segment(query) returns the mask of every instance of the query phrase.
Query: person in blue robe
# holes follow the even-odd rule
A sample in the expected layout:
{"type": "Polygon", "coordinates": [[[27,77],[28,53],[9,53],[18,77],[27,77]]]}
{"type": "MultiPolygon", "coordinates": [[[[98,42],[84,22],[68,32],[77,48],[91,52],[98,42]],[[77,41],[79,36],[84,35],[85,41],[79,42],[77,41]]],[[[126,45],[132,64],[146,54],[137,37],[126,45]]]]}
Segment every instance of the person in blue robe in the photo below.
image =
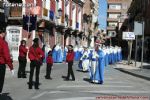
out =
{"type": "Polygon", "coordinates": [[[63,57],[63,61],[66,61],[66,56],[68,51],[67,47],[65,47],[64,51],[63,55],[64,53],[63,57]]]}
{"type": "Polygon", "coordinates": [[[77,53],[78,49],[76,46],[74,49],[75,56],[74,59],[76,61],[78,61],[78,51],[77,53]]]}
{"type": "Polygon", "coordinates": [[[79,53],[79,62],[78,66],[80,70],[83,70],[81,56],[82,58],[83,52],[83,48],[81,46],[78,51],[79,53]]]}
{"type": "Polygon", "coordinates": [[[108,66],[109,62],[109,57],[108,59],[109,54],[108,53],[108,49],[106,49],[106,54],[105,61],[105,65],[108,66]]]}
{"type": "Polygon", "coordinates": [[[98,67],[96,68],[95,79],[96,81],[97,79],[97,83],[102,84],[103,84],[104,80],[104,71],[105,67],[104,60],[104,52],[101,50],[99,50],[98,53],[99,57],[98,62],[98,67]]]}
{"type": "Polygon", "coordinates": [[[62,49],[59,45],[59,47],[57,51],[57,61],[58,63],[62,63],[63,61],[63,54],[62,49]]]}
{"type": "Polygon", "coordinates": [[[57,56],[57,51],[55,49],[56,45],[55,44],[52,50],[52,54],[53,62],[56,63],[57,62],[57,58],[56,54],[57,56]]]}
{"type": "Polygon", "coordinates": [[[83,71],[86,72],[88,71],[89,67],[89,56],[90,52],[87,47],[84,47],[84,51],[82,57],[80,59],[82,62],[83,71]]]}
{"type": "MultiPolygon", "coordinates": [[[[99,56],[96,50],[94,50],[90,52],[90,69],[89,67],[90,71],[89,69],[90,74],[90,78],[91,82],[96,83],[98,83],[99,82],[97,78],[96,80],[96,77],[97,71],[95,71],[99,69],[97,69],[98,65],[98,60],[99,56]]],[[[97,74],[97,76],[98,76],[98,75],[97,74]]]]}
{"type": "Polygon", "coordinates": [[[120,61],[122,61],[122,50],[120,46],[119,50],[120,48],[120,53],[119,51],[120,57],[120,61]]]}

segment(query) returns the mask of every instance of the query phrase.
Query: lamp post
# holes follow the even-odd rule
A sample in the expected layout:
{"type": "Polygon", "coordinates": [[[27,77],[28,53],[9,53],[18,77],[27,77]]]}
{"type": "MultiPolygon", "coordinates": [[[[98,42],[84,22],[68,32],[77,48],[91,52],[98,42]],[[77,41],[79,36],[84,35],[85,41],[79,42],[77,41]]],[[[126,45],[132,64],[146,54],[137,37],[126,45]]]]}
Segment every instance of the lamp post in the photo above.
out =
{"type": "Polygon", "coordinates": [[[58,12],[59,17],[62,16],[62,9],[60,8],[59,7],[58,12]]]}
{"type": "MultiPolygon", "coordinates": [[[[128,46],[129,50],[127,51],[129,51],[128,56],[128,64],[129,66],[131,62],[131,58],[132,48],[133,40],[128,40],[128,46]]],[[[130,16],[130,13],[128,13],[128,33],[130,30],[130,25],[129,21],[130,17],[129,19],[130,16]]]]}
{"type": "Polygon", "coordinates": [[[142,47],[141,60],[141,68],[143,68],[143,58],[144,46],[144,28],[145,28],[144,24],[145,26],[144,21],[144,16],[142,19],[142,47]]]}

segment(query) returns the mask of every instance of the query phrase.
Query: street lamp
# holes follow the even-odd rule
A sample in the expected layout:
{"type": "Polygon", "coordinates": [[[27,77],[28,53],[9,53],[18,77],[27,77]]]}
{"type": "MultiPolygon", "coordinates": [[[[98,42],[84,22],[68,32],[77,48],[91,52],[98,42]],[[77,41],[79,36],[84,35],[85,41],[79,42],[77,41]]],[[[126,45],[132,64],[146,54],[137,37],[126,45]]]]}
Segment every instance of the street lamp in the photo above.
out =
{"type": "Polygon", "coordinates": [[[58,15],[61,16],[62,16],[62,9],[60,7],[58,10],[58,15]]]}

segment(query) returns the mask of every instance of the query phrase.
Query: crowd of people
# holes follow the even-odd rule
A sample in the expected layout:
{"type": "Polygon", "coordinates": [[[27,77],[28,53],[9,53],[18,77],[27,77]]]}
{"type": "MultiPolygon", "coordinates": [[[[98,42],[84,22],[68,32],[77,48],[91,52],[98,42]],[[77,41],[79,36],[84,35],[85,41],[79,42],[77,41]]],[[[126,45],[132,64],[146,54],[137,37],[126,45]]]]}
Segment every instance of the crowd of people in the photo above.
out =
{"type": "MultiPolygon", "coordinates": [[[[95,47],[89,47],[83,46],[85,47],[79,46],[81,47],[77,46],[73,47],[72,45],[65,46],[63,50],[62,45],[57,44],[51,49],[49,45],[48,44],[43,46],[43,48],[39,48],[39,40],[40,39],[36,38],[33,41],[33,45],[29,48],[26,47],[26,42],[27,41],[23,40],[20,42],[19,51],[19,55],[18,59],[19,63],[18,74],[17,73],[18,78],[27,78],[26,74],[27,54],[30,61],[30,73],[29,77],[28,88],[32,89],[34,85],[35,89],[39,89],[39,83],[40,66],[42,66],[43,62],[47,64],[46,65],[45,79],[49,79],[52,80],[51,73],[53,63],[60,63],[64,62],[68,63],[68,72],[66,76],[64,77],[66,82],[70,80],[70,76],[72,77],[71,81],[75,81],[75,76],[73,70],[73,65],[74,61],[78,61],[79,62],[78,67],[81,71],[90,73],[89,74],[89,79],[90,79],[92,83],[96,83],[103,84],[104,80],[104,68],[110,64],[113,64],[122,60],[122,57],[121,48],[116,46],[117,47],[110,47],[112,46],[107,47],[103,45],[100,45],[96,44],[95,47]],[[35,73],[35,82],[33,81],[34,71],[35,73]]],[[[6,63],[8,65],[13,75],[14,75],[13,64],[9,51],[9,48],[7,43],[4,38],[6,34],[5,31],[1,31],[0,34],[0,81],[0,93],[2,92],[4,81],[6,67],[6,63]]]]}

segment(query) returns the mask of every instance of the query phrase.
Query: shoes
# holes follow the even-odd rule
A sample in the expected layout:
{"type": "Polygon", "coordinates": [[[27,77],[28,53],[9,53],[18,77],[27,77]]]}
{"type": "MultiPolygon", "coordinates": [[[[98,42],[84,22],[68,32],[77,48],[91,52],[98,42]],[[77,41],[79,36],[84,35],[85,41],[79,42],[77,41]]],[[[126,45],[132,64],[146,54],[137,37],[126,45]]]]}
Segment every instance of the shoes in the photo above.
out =
{"type": "Polygon", "coordinates": [[[45,76],[45,79],[49,79],[52,80],[52,78],[50,77],[45,76]]]}
{"type": "Polygon", "coordinates": [[[22,78],[28,78],[26,76],[22,76],[22,78]]]}
{"type": "Polygon", "coordinates": [[[67,78],[67,76],[62,76],[62,78],[67,78]]]}
{"type": "Polygon", "coordinates": [[[18,75],[18,78],[27,78],[26,75],[18,75]]]}
{"type": "Polygon", "coordinates": [[[33,84],[32,83],[28,83],[28,89],[32,89],[33,84]]]}
{"type": "Polygon", "coordinates": [[[101,80],[99,84],[103,84],[103,80],[102,82],[101,80]]]}
{"type": "Polygon", "coordinates": [[[23,78],[20,76],[18,76],[18,78],[23,78]]]}
{"type": "Polygon", "coordinates": [[[75,81],[75,79],[72,79],[72,81],[75,81]]]}
{"type": "Polygon", "coordinates": [[[67,78],[65,78],[64,81],[69,81],[69,79],[67,78]]]}
{"type": "Polygon", "coordinates": [[[35,85],[34,85],[36,90],[40,89],[39,88],[39,83],[35,83],[35,85]]]}
{"type": "Polygon", "coordinates": [[[35,86],[35,89],[38,90],[40,88],[37,86],[35,86]]]}

